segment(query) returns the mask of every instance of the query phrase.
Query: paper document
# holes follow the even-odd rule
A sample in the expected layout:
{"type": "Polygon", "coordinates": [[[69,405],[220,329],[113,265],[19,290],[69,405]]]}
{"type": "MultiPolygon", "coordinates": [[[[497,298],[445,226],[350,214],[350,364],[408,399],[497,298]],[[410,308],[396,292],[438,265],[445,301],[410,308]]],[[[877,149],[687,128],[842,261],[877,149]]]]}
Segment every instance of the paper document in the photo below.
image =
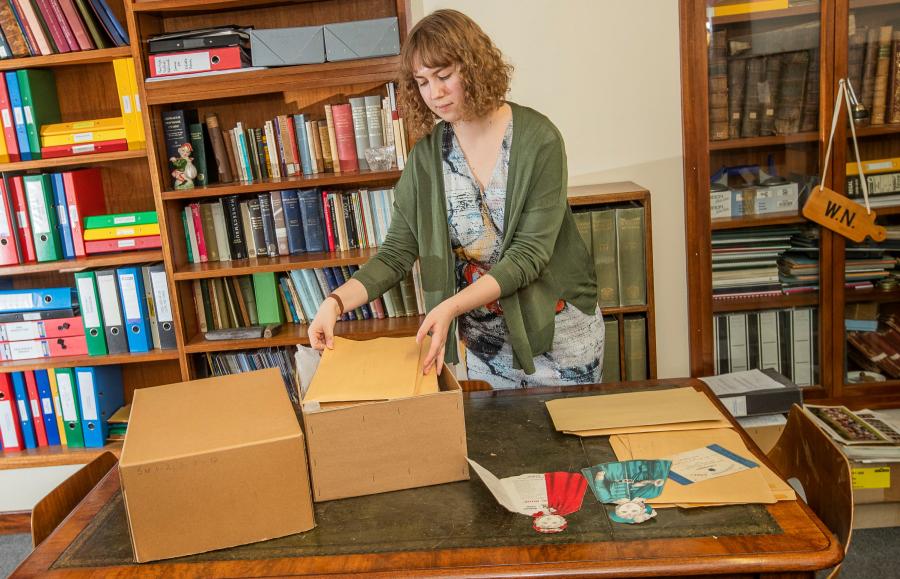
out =
{"type": "Polygon", "coordinates": [[[629,393],[555,399],[545,402],[557,431],[572,432],[602,430],[703,421],[721,421],[726,419],[705,394],[689,387],[629,393]]]}
{"type": "Polygon", "coordinates": [[[744,428],[757,428],[761,427],[786,425],[787,421],[786,417],[782,414],[773,414],[771,415],[764,415],[745,417],[741,417],[737,419],[738,423],[744,428]]]}
{"type": "Polygon", "coordinates": [[[785,388],[785,385],[775,380],[758,369],[736,372],[721,375],[699,378],[718,396],[741,394],[762,390],[785,388]]]}
{"type": "Polygon", "coordinates": [[[673,462],[668,477],[681,485],[686,485],[733,474],[751,468],[756,468],[759,464],[734,453],[717,444],[712,444],[708,446],[677,454],[668,458],[673,462]]]}
{"type": "Polygon", "coordinates": [[[548,497],[546,480],[544,474],[525,474],[513,477],[499,479],[489,471],[471,459],[467,459],[470,464],[500,504],[509,511],[531,516],[546,509],[548,504],[548,497]]]}
{"type": "Polygon", "coordinates": [[[338,403],[372,401],[408,397],[421,394],[435,393],[439,391],[436,370],[432,369],[426,376],[422,374],[422,361],[430,346],[430,336],[417,345],[414,337],[396,338],[386,337],[362,341],[357,341],[334,337],[334,349],[325,349],[304,398],[303,402],[338,403]]]}

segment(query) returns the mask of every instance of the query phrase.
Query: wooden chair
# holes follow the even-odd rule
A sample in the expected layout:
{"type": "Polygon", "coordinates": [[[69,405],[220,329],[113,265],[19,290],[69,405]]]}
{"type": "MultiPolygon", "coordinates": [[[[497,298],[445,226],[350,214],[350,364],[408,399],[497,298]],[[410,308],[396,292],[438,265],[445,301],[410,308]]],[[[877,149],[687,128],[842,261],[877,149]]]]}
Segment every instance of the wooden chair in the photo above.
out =
{"type": "MultiPolygon", "coordinates": [[[[797,479],[802,486],[806,502],[810,507],[840,541],[846,554],[850,546],[854,510],[850,466],[846,457],[832,439],[799,406],[794,405],[791,409],[785,430],[768,455],[768,457],[784,480],[797,479]]],[[[832,571],[828,578],[836,577],[841,569],[839,564],[832,571]]]]}
{"type": "Polygon", "coordinates": [[[492,386],[488,382],[479,380],[461,380],[459,381],[462,392],[484,391],[493,390],[492,386]]]}
{"type": "Polygon", "coordinates": [[[98,482],[107,474],[118,461],[117,457],[111,452],[106,451],[69,477],[36,504],[32,511],[31,522],[33,547],[37,547],[69,514],[98,482]]]}

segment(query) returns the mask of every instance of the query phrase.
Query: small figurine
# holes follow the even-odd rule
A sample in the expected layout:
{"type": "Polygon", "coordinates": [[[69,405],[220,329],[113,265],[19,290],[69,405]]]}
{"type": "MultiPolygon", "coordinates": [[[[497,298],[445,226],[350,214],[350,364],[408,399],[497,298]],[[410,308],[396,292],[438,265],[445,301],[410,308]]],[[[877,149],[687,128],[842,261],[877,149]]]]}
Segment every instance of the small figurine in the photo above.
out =
{"type": "Polygon", "coordinates": [[[196,167],[193,163],[193,158],[190,156],[192,152],[192,145],[189,143],[183,143],[177,149],[179,157],[172,157],[168,160],[174,168],[170,175],[174,178],[174,189],[179,190],[191,189],[194,188],[194,179],[199,175],[196,167]]]}

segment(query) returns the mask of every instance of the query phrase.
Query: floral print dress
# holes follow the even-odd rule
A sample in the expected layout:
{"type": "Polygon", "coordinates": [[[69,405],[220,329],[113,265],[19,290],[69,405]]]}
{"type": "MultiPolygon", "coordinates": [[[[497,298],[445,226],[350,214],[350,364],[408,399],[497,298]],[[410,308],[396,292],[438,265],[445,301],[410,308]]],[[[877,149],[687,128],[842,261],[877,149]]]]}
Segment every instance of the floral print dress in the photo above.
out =
{"type": "MultiPolygon", "coordinates": [[[[561,300],[557,310],[552,350],[534,359],[536,373],[529,375],[513,367],[513,352],[508,340],[508,333],[499,303],[495,302],[472,310],[458,319],[459,333],[466,346],[466,361],[469,379],[487,381],[496,389],[549,385],[561,385],[600,382],[604,339],[604,327],[599,307],[592,316],[561,300]]],[[[455,258],[457,291],[463,290],[500,260],[502,243],[509,158],[514,126],[510,119],[504,136],[499,157],[489,181],[482,190],[467,161],[451,125],[446,123],[442,137],[442,166],[451,243],[455,258]]]]}

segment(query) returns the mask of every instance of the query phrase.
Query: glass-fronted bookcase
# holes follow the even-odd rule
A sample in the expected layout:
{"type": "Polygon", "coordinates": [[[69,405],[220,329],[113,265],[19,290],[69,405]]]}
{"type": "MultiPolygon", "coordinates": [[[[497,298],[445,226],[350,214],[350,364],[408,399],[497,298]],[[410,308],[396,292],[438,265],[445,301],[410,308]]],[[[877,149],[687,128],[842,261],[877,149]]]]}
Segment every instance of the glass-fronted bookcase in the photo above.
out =
{"type": "MultiPolygon", "coordinates": [[[[887,165],[900,156],[900,2],[869,0],[785,0],[736,3],[732,0],[681,0],[681,23],[686,215],[692,375],[702,376],[752,368],[774,368],[805,388],[806,399],[841,401],[855,406],[900,400],[900,372],[889,376],[890,363],[877,364],[882,353],[900,369],[900,333],[892,328],[895,301],[900,329],[900,294],[894,274],[896,261],[892,246],[900,244],[900,195],[900,165],[887,165]],[[807,194],[821,181],[838,80],[848,76],[860,103],[855,109],[861,158],[874,166],[868,179],[878,179],[882,187],[873,197],[880,223],[889,227],[889,239],[881,245],[844,243],[844,238],[803,218],[801,211],[807,194]],[[858,349],[863,334],[885,351],[858,349]],[[897,225],[897,241],[892,241],[891,224],[897,225]],[[896,118],[891,98],[897,86],[896,118]]],[[[842,111],[825,185],[843,194],[857,195],[849,163],[853,158],[846,111],[842,111]]]]}

